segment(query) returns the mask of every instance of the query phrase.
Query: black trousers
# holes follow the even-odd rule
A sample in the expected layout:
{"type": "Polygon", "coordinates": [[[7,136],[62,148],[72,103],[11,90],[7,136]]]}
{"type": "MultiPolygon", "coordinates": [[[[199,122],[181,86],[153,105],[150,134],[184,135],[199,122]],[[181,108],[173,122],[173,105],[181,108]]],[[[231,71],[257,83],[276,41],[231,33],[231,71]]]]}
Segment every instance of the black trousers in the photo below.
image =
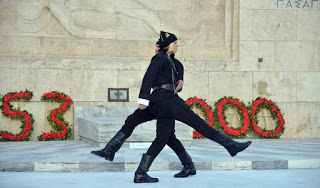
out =
{"type": "MultiPolygon", "coordinates": [[[[125,120],[125,124],[122,127],[120,131],[121,131],[128,137],[132,134],[133,130],[140,124],[149,121],[156,119],[156,117],[154,113],[150,111],[149,107],[145,108],[147,109],[142,110],[138,109],[125,120]]],[[[170,134],[166,143],[177,155],[185,151],[185,149],[181,142],[176,138],[175,131],[175,124],[174,119],[170,119],[170,122],[163,122],[164,126],[169,127],[170,131],[169,130],[170,134]]],[[[151,155],[152,156],[156,157],[157,156],[151,155]]],[[[157,136],[158,138],[158,134],[157,132],[157,136]]],[[[158,126],[157,129],[158,131],[158,126]]]]}
{"type": "Polygon", "coordinates": [[[177,95],[171,97],[160,102],[152,103],[150,105],[150,111],[156,115],[157,121],[157,136],[146,153],[155,157],[160,153],[163,148],[170,139],[170,134],[171,136],[172,130],[171,125],[174,120],[178,120],[184,123],[193,128],[201,134],[207,138],[214,141],[218,132],[218,131],[210,127],[205,121],[192,111],[188,105],[177,95]]]}

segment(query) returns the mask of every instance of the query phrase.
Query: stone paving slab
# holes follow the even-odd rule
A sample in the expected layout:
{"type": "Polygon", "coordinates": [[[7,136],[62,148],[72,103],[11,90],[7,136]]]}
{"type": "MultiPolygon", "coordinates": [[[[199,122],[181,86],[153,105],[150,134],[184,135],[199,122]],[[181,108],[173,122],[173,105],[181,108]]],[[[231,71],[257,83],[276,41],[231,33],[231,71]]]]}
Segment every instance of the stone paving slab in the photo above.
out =
{"type": "MultiPolygon", "coordinates": [[[[102,158],[89,153],[93,150],[98,150],[99,148],[81,140],[71,140],[69,141],[54,141],[40,142],[36,141],[18,142],[0,142],[0,171],[6,171],[29,172],[94,172],[121,171],[135,171],[139,164],[142,154],[147,151],[147,148],[121,148],[117,153],[113,162],[108,161],[102,158]]],[[[253,142],[248,149],[232,158],[225,149],[219,145],[207,139],[192,140],[191,146],[185,148],[192,158],[197,170],[255,170],[284,169],[309,169],[320,168],[320,139],[281,139],[277,140],[259,139],[252,139],[253,142]]],[[[150,171],[156,171],[181,170],[182,166],[176,154],[169,148],[165,148],[159,155],[151,166],[150,171]]],[[[240,141],[248,141],[246,140],[237,140],[240,141]]]]}

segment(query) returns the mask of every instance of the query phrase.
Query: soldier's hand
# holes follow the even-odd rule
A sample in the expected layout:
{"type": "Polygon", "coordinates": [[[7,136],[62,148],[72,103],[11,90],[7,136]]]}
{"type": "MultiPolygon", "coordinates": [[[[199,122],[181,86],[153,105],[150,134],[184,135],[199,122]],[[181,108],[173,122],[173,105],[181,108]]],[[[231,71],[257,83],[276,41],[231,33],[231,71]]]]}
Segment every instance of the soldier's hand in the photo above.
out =
{"type": "Polygon", "coordinates": [[[139,109],[142,110],[146,109],[147,106],[143,105],[144,104],[139,104],[139,109]]]}
{"type": "Polygon", "coordinates": [[[177,82],[177,86],[175,90],[176,92],[180,90],[180,88],[181,90],[183,86],[183,82],[184,81],[180,80],[177,82]]]}

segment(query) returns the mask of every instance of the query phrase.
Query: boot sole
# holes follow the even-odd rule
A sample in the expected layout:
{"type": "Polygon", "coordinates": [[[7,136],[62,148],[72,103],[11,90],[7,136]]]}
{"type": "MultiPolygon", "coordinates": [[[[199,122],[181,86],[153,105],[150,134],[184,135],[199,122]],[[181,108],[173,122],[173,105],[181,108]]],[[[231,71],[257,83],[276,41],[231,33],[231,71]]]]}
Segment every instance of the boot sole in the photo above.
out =
{"type": "Polygon", "coordinates": [[[159,182],[159,179],[156,179],[156,181],[146,181],[134,179],[134,183],[155,183],[159,182]]]}
{"type": "Polygon", "coordinates": [[[111,158],[105,157],[105,160],[112,161],[113,161],[114,158],[111,158]]]}
{"type": "Polygon", "coordinates": [[[100,157],[102,157],[106,159],[106,160],[113,161],[114,158],[111,158],[105,155],[100,154],[96,153],[95,154],[92,150],[91,153],[100,157]]]}
{"type": "Polygon", "coordinates": [[[139,181],[134,181],[134,183],[156,183],[160,181],[151,182],[147,182],[139,181]]]}
{"type": "Polygon", "coordinates": [[[176,178],[184,178],[188,177],[192,175],[196,175],[196,172],[193,172],[191,173],[186,176],[173,176],[176,178]]]}

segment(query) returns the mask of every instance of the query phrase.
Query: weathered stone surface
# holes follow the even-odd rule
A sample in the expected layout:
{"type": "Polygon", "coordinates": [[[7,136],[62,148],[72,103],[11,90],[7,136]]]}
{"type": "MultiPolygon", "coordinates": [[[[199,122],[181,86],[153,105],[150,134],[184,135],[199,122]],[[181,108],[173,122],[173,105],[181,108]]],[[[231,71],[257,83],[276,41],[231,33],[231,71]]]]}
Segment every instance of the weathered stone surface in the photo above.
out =
{"type": "Polygon", "coordinates": [[[69,69],[74,70],[72,69],[97,70],[95,69],[102,70],[140,70],[140,65],[141,63],[139,58],[110,58],[92,57],[76,58],[72,57],[68,57],[56,58],[51,57],[46,59],[46,68],[55,69],[69,69]]]}
{"type": "Polygon", "coordinates": [[[9,92],[18,92],[19,90],[19,69],[12,69],[4,68],[0,68],[0,84],[1,88],[0,93],[1,97],[0,95],[1,99],[2,97],[3,96],[9,92]]]}
{"type": "Polygon", "coordinates": [[[319,105],[314,105],[311,103],[289,103],[287,104],[280,104],[279,106],[281,109],[281,111],[284,115],[285,113],[284,117],[286,122],[285,127],[285,131],[283,137],[284,138],[318,138],[317,134],[320,134],[318,120],[319,105]]]}
{"type": "Polygon", "coordinates": [[[178,94],[185,100],[190,97],[196,96],[200,98],[209,99],[209,85],[208,72],[192,71],[193,72],[185,71],[184,76],[184,85],[182,91],[178,94]]]}
{"type": "Polygon", "coordinates": [[[192,71],[205,71],[207,70],[206,65],[211,62],[212,62],[212,61],[190,60],[185,60],[183,61],[179,59],[179,57],[176,57],[183,64],[185,70],[192,71]]]}
{"type": "Polygon", "coordinates": [[[297,29],[297,38],[298,40],[309,41],[320,41],[320,21],[319,23],[320,18],[319,9],[316,11],[297,11],[297,20],[298,24],[297,29]]]}
{"type": "Polygon", "coordinates": [[[259,96],[263,96],[267,98],[276,102],[296,102],[297,90],[297,77],[296,73],[288,72],[254,72],[253,75],[253,98],[255,98],[259,96]]]}
{"type": "Polygon", "coordinates": [[[275,53],[274,51],[275,59],[275,68],[276,70],[287,71],[313,71],[318,70],[319,64],[319,56],[318,52],[319,44],[316,42],[306,42],[286,41],[280,41],[275,43],[275,53]]]}
{"type": "Polygon", "coordinates": [[[274,38],[274,27],[273,25],[275,17],[274,12],[271,10],[254,10],[253,13],[253,39],[256,40],[273,40],[274,38]]]}
{"type": "Polygon", "coordinates": [[[268,1],[252,0],[242,1],[240,0],[240,6],[241,10],[246,9],[274,9],[276,5],[275,2],[276,1],[268,1]]]}
{"type": "MultiPolygon", "coordinates": [[[[144,5],[154,10],[172,10],[177,9],[174,7],[179,7],[180,1],[178,0],[173,0],[169,3],[172,5],[168,6],[168,2],[167,1],[157,0],[153,1],[143,0],[139,0],[139,2],[141,2],[140,6],[143,5],[144,5]]],[[[185,2],[180,2],[183,3],[185,2]]],[[[190,2],[189,4],[191,4],[190,2]]]]}
{"type": "Polygon", "coordinates": [[[212,170],[248,170],[252,169],[252,166],[251,161],[230,161],[226,162],[222,161],[212,162],[212,170]]]}
{"type": "Polygon", "coordinates": [[[40,38],[30,37],[9,37],[1,35],[0,36],[0,54],[7,55],[7,54],[14,55],[21,55],[25,54],[32,55],[39,55],[43,54],[43,49],[41,45],[41,41],[40,38]]]}
{"type": "Polygon", "coordinates": [[[251,101],[252,99],[252,73],[248,72],[210,72],[209,77],[209,101],[216,101],[221,98],[225,96],[235,96],[240,99],[244,101],[251,101]]]}
{"type": "Polygon", "coordinates": [[[118,86],[118,71],[104,70],[72,70],[71,73],[71,95],[73,98],[73,100],[77,100],[82,101],[80,100],[91,101],[107,101],[108,99],[108,88],[117,88],[118,86]]]}
{"type": "Polygon", "coordinates": [[[114,162],[110,163],[106,162],[94,163],[96,162],[89,163],[91,162],[80,162],[79,165],[79,171],[82,172],[97,172],[114,171],[124,171],[125,169],[125,163],[121,162],[122,163],[114,162]]]}
{"type": "Polygon", "coordinates": [[[9,39],[3,39],[4,42],[10,41],[6,48],[0,48],[0,54],[22,54],[72,56],[90,56],[137,57],[147,57],[145,52],[153,47],[160,30],[170,31],[177,34],[178,38],[184,41],[187,53],[181,53],[190,58],[187,48],[192,49],[196,46],[200,53],[194,53],[193,56],[200,57],[205,54],[209,58],[236,59],[233,56],[233,51],[237,51],[238,47],[234,39],[238,38],[237,29],[238,17],[239,2],[218,0],[213,2],[196,0],[187,2],[171,1],[142,2],[135,0],[126,1],[126,3],[100,0],[83,4],[76,1],[69,1],[65,3],[62,1],[47,1],[43,3],[33,0],[32,3],[13,1],[13,3],[6,3],[6,7],[3,12],[6,21],[0,24],[0,34],[8,36],[14,36],[9,39]],[[211,45],[200,45],[206,41],[211,41],[211,45]],[[210,53],[214,50],[221,53],[210,53]],[[216,31],[215,35],[211,35],[212,31],[216,31]],[[31,10],[33,14],[28,14],[31,10]],[[170,16],[175,13],[174,17],[170,16]],[[195,24],[188,24],[191,22],[195,24]]]}
{"type": "Polygon", "coordinates": [[[288,169],[288,161],[252,161],[252,169],[256,170],[263,169],[288,169]]]}
{"type": "Polygon", "coordinates": [[[241,41],[240,44],[240,70],[243,71],[276,71],[280,70],[278,68],[274,66],[274,42],[270,41],[241,41]],[[259,62],[259,58],[263,58],[260,60],[263,62],[259,62]]]}
{"type": "Polygon", "coordinates": [[[252,40],[253,38],[253,21],[252,23],[253,17],[253,11],[251,10],[240,10],[240,41],[247,40],[252,40]]]}
{"type": "Polygon", "coordinates": [[[241,64],[244,64],[239,62],[225,61],[205,61],[206,63],[206,70],[210,72],[230,71],[234,72],[240,70],[241,70],[241,64]]]}
{"type": "Polygon", "coordinates": [[[212,170],[212,162],[206,162],[208,161],[202,162],[196,162],[198,161],[194,162],[194,164],[196,167],[196,168],[200,170],[200,169],[203,170],[212,170]]]}
{"type": "Polygon", "coordinates": [[[296,11],[288,10],[276,10],[278,11],[274,11],[275,16],[274,23],[274,30],[275,40],[296,40],[297,38],[297,22],[296,11]]]}
{"type": "Polygon", "coordinates": [[[129,88],[129,101],[137,101],[139,97],[140,88],[141,86],[143,77],[145,73],[145,71],[122,71],[120,72],[119,73],[119,87],[122,88],[129,88]]]}
{"type": "MultiPolygon", "coordinates": [[[[31,68],[39,69],[39,68],[43,69],[46,68],[45,59],[45,57],[41,56],[0,56],[0,67],[3,68],[20,68],[24,69],[31,68]]],[[[12,75],[16,75],[18,77],[19,74],[17,73],[12,75]]]]}
{"type": "Polygon", "coordinates": [[[65,92],[63,93],[69,94],[70,92],[70,71],[68,70],[50,69],[24,69],[20,70],[20,88],[21,90],[25,90],[27,89],[34,92],[33,100],[38,101],[40,101],[42,95],[47,92],[54,91],[65,92]]]}
{"type": "Polygon", "coordinates": [[[79,172],[79,163],[70,162],[70,163],[52,162],[35,162],[34,167],[34,171],[39,172],[57,172],[55,171],[64,172],[79,172]]]}
{"type": "Polygon", "coordinates": [[[33,172],[34,170],[35,165],[34,162],[25,162],[27,161],[19,162],[5,161],[1,161],[0,164],[1,168],[0,166],[1,171],[6,172],[6,171],[23,172],[33,172]]]}
{"type": "Polygon", "coordinates": [[[288,161],[288,169],[299,169],[303,168],[301,169],[310,168],[308,169],[319,168],[320,166],[320,160],[316,159],[310,159],[308,160],[292,160],[288,161]]]}
{"type": "Polygon", "coordinates": [[[320,94],[319,96],[320,90],[320,86],[319,82],[320,78],[320,73],[318,72],[299,72],[301,73],[297,73],[297,101],[302,102],[320,102],[320,94]]]}

